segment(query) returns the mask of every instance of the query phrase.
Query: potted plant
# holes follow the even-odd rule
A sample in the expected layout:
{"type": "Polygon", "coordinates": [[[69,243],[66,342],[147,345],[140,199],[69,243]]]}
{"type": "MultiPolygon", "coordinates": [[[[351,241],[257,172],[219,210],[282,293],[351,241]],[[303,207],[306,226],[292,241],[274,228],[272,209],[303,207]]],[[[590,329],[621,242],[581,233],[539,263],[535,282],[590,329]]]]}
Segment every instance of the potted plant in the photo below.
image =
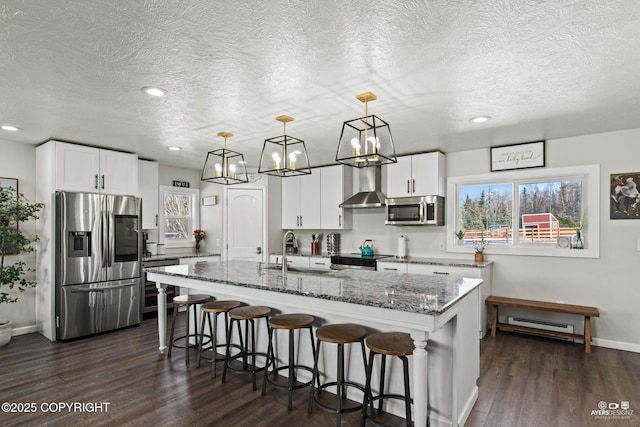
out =
{"type": "MultiPolygon", "coordinates": [[[[21,253],[28,253],[34,250],[32,244],[38,240],[38,236],[28,237],[19,227],[19,223],[31,220],[38,219],[37,213],[45,206],[40,203],[30,203],[22,194],[18,193],[16,189],[0,187],[0,303],[14,303],[19,299],[5,291],[16,288],[22,293],[25,289],[36,286],[36,282],[26,278],[26,273],[35,270],[27,266],[23,260],[15,260],[17,255],[21,253]]],[[[11,337],[11,321],[4,319],[0,319],[0,346],[7,344],[11,337]]]]}

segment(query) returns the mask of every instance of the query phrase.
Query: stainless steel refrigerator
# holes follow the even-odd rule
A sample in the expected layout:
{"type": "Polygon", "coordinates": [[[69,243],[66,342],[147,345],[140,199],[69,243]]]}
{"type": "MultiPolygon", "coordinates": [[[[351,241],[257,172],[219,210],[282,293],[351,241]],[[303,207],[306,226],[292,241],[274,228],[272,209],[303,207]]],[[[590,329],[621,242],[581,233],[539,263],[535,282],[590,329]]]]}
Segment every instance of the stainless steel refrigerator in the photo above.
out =
{"type": "Polygon", "coordinates": [[[108,195],[88,193],[56,192],[55,274],[56,278],[56,323],[57,339],[64,340],[103,332],[141,323],[141,315],[143,282],[141,265],[142,257],[141,199],[131,196],[108,195]]]}

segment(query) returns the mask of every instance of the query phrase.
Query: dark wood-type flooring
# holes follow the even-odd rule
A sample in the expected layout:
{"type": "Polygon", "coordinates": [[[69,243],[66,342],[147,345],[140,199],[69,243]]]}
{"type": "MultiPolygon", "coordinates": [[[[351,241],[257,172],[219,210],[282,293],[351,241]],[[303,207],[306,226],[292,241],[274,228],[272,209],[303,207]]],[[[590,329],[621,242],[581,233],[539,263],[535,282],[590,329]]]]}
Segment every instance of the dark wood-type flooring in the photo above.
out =
{"type": "MultiPolygon", "coordinates": [[[[35,403],[36,413],[0,413],[0,425],[81,425],[232,426],[335,426],[334,416],[317,408],[309,416],[306,410],[308,390],[295,392],[294,409],[287,412],[286,392],[269,388],[266,396],[251,390],[250,375],[231,374],[226,384],[221,384],[220,375],[212,381],[207,362],[197,369],[194,356],[189,367],[184,366],[184,350],[176,348],[171,360],[157,352],[156,319],[147,319],[141,326],[65,343],[50,342],[38,334],[13,337],[9,345],[0,348],[0,402],[35,403]],[[109,402],[108,412],[70,412],[66,410],[42,412],[42,405],[57,402],[109,402]]],[[[499,333],[495,339],[485,338],[481,345],[481,373],[479,398],[466,426],[640,426],[640,354],[595,347],[592,354],[585,354],[583,345],[511,333],[499,333]],[[636,414],[630,419],[597,419],[591,415],[600,401],[617,402],[627,400],[636,414]]],[[[358,414],[343,415],[343,426],[358,426],[358,414]]],[[[384,421],[401,426],[403,420],[388,416],[384,421]]]]}

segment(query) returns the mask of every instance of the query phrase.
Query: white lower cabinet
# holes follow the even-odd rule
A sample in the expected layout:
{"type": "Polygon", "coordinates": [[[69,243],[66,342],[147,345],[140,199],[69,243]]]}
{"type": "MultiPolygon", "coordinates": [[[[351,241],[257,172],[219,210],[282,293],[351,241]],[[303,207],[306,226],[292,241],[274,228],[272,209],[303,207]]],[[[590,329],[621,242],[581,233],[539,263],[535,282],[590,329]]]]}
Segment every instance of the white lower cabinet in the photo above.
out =
{"type": "Polygon", "coordinates": [[[196,263],[203,262],[219,262],[221,258],[220,255],[214,255],[210,256],[202,256],[194,257],[180,258],[179,260],[179,264],[195,265],[196,263]]]}
{"type": "Polygon", "coordinates": [[[377,271],[390,272],[403,273],[407,273],[407,263],[385,262],[377,262],[377,271]]]}
{"type": "MultiPolygon", "coordinates": [[[[325,257],[297,255],[289,255],[285,258],[287,259],[287,265],[290,267],[306,268],[317,269],[325,269],[329,270],[331,265],[331,261],[330,257],[325,257]]],[[[270,263],[281,264],[282,262],[282,255],[270,255],[270,263]]]]}
{"type": "Polygon", "coordinates": [[[423,275],[446,275],[473,278],[480,278],[484,280],[480,287],[479,298],[479,335],[482,339],[487,332],[489,321],[489,312],[485,302],[486,298],[491,295],[491,265],[482,268],[470,267],[461,267],[427,264],[407,263],[385,262],[377,262],[377,271],[423,275]]]}

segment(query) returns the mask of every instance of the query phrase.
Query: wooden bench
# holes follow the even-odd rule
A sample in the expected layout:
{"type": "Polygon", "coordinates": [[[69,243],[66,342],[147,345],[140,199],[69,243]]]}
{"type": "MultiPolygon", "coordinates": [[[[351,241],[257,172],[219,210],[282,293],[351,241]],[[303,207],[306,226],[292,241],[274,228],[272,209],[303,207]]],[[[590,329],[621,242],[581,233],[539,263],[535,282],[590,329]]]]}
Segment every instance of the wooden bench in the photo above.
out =
{"type": "Polygon", "coordinates": [[[585,306],[520,299],[495,296],[489,296],[485,302],[492,307],[492,313],[491,336],[495,337],[497,328],[514,331],[532,333],[554,337],[566,338],[583,340],[585,345],[585,353],[591,353],[591,317],[599,317],[599,310],[595,307],[585,306]],[[498,311],[500,306],[521,308],[534,310],[554,312],[580,315],[584,316],[584,335],[555,331],[550,331],[537,328],[514,325],[503,323],[499,323],[498,316],[498,311]]]}

